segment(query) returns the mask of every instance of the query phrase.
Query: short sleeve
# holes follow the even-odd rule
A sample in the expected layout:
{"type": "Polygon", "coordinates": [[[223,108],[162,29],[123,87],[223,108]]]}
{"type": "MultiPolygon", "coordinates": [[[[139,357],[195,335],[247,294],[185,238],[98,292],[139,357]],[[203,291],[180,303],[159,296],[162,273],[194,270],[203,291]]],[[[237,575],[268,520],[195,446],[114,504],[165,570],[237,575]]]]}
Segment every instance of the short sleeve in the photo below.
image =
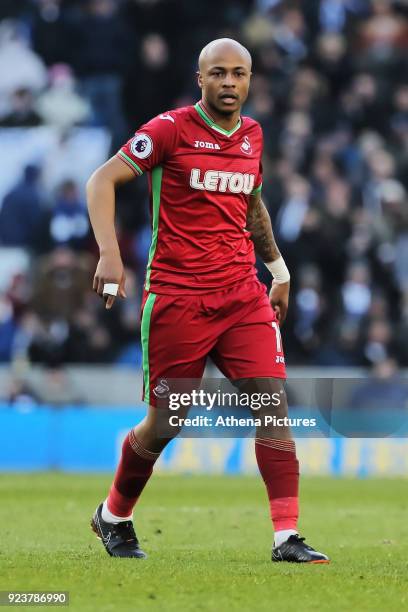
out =
{"type": "Polygon", "coordinates": [[[259,147],[260,152],[259,155],[259,162],[258,171],[254,183],[254,187],[250,195],[255,195],[261,192],[262,188],[263,174],[262,160],[263,148],[263,135],[261,126],[258,123],[258,132],[257,139],[260,146],[259,147]]]}
{"type": "Polygon", "coordinates": [[[165,161],[171,154],[175,148],[177,139],[177,131],[176,120],[171,113],[163,113],[143,125],[128,142],[121,147],[117,154],[118,157],[131,168],[136,175],[140,175],[147,171],[151,170],[165,161]]]}
{"type": "Polygon", "coordinates": [[[254,189],[252,190],[251,195],[255,195],[261,192],[262,188],[262,183],[263,179],[262,177],[263,171],[262,164],[262,160],[260,159],[258,172],[254,183],[254,189]]]}

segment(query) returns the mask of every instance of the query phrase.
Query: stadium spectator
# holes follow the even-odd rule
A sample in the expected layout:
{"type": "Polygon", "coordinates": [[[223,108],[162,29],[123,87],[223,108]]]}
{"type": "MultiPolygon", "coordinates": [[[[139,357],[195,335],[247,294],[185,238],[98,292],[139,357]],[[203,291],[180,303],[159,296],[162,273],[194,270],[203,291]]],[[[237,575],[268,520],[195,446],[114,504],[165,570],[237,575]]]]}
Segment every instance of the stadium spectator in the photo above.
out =
{"type": "Polygon", "coordinates": [[[314,352],[312,359],[313,363],[318,366],[322,366],[353,367],[361,365],[362,361],[361,340],[361,331],[358,323],[347,320],[340,320],[336,319],[335,324],[329,332],[322,339],[321,345],[314,352]]]}
{"type": "Polygon", "coordinates": [[[48,67],[69,60],[69,47],[70,43],[68,33],[68,23],[67,14],[69,11],[69,6],[61,0],[36,0],[32,7],[32,14],[30,17],[30,26],[32,34],[32,41],[34,50],[39,54],[48,67]]]}
{"type": "Polygon", "coordinates": [[[11,109],[11,101],[13,93],[22,89],[34,92],[38,92],[45,86],[47,81],[45,65],[41,58],[29,47],[26,32],[22,22],[14,20],[5,20],[0,23],[0,117],[6,115],[11,109]]]}
{"type": "Polygon", "coordinates": [[[38,259],[33,282],[33,309],[44,320],[62,319],[66,320],[73,316],[73,313],[85,303],[89,289],[89,283],[92,283],[92,276],[93,258],[87,254],[76,255],[68,248],[61,247],[38,259]]]}
{"type": "Polygon", "coordinates": [[[362,23],[359,29],[359,36],[358,45],[360,50],[364,50],[367,54],[368,59],[372,61],[394,61],[397,52],[404,52],[408,47],[408,20],[402,15],[397,13],[394,6],[393,0],[371,0],[372,15],[362,23]]]}
{"type": "Polygon", "coordinates": [[[35,102],[32,93],[29,89],[21,88],[12,93],[9,112],[0,120],[0,127],[34,127],[40,125],[42,121],[40,116],[35,109],[35,102]]]}
{"type": "Polygon", "coordinates": [[[39,185],[40,171],[38,167],[29,165],[25,168],[23,178],[5,197],[0,212],[0,244],[7,246],[15,246],[31,248],[35,246],[38,238],[41,224],[43,217],[43,196],[39,185]]]}
{"type": "Polygon", "coordinates": [[[127,130],[123,112],[122,96],[123,90],[123,78],[129,66],[129,62],[134,52],[134,46],[125,21],[117,3],[112,0],[88,0],[83,13],[72,24],[69,34],[73,67],[80,80],[80,86],[83,93],[91,103],[93,114],[93,124],[105,126],[111,130],[114,146],[118,146],[126,137],[127,130]]]}
{"type": "Polygon", "coordinates": [[[402,296],[401,303],[401,318],[395,329],[395,334],[397,349],[397,353],[400,359],[400,363],[404,365],[408,363],[408,344],[407,340],[408,336],[408,289],[405,289],[402,296]]]}
{"type": "Polygon", "coordinates": [[[289,61],[297,63],[307,55],[306,36],[307,31],[304,16],[300,10],[292,5],[287,7],[282,3],[282,10],[276,24],[273,25],[272,36],[274,41],[281,50],[286,54],[289,61]]]}
{"type": "Polygon", "coordinates": [[[12,355],[13,342],[17,327],[11,303],[6,297],[0,294],[0,362],[10,362],[12,355]]]}
{"type": "Polygon", "coordinates": [[[325,78],[329,88],[329,92],[332,100],[335,104],[338,95],[346,86],[351,72],[350,57],[347,53],[347,42],[344,36],[336,33],[324,33],[318,37],[315,46],[315,54],[314,63],[320,75],[325,78]]]}
{"type": "Polygon", "coordinates": [[[63,130],[82,123],[86,122],[90,115],[90,106],[88,102],[75,91],[76,85],[72,70],[68,65],[62,64],[57,64],[52,67],[49,72],[49,76],[50,80],[49,87],[37,100],[36,108],[44,123],[49,125],[53,125],[63,130]]]}
{"type": "Polygon", "coordinates": [[[165,39],[159,33],[150,33],[145,36],[141,42],[140,57],[133,78],[143,84],[131,98],[131,107],[129,107],[129,113],[135,126],[144,123],[150,117],[166,110],[180,92],[182,83],[178,74],[177,66],[173,67],[171,60],[169,47],[165,39]],[[156,95],[158,84],[160,82],[160,96],[156,95]]]}
{"type": "Polygon", "coordinates": [[[295,304],[295,320],[293,332],[299,345],[299,351],[306,355],[312,353],[320,343],[319,332],[319,328],[324,317],[326,306],[324,297],[322,293],[321,280],[321,276],[319,270],[314,266],[309,265],[304,267],[299,270],[299,281],[297,291],[293,297],[295,304]]]}
{"type": "Polygon", "coordinates": [[[344,318],[351,321],[357,322],[362,320],[367,314],[371,305],[372,295],[370,284],[370,272],[369,267],[365,261],[351,263],[346,273],[345,281],[341,289],[341,298],[342,304],[341,306],[344,318]]]}
{"type": "Polygon", "coordinates": [[[291,176],[289,181],[286,182],[286,199],[282,202],[276,223],[276,231],[281,240],[288,243],[292,243],[296,242],[300,235],[309,208],[310,194],[310,186],[308,182],[300,176],[291,176]]]}
{"type": "Polygon", "coordinates": [[[28,363],[30,360],[30,348],[33,343],[36,342],[42,332],[42,326],[39,318],[28,306],[20,315],[18,319],[18,326],[13,340],[11,361],[16,362],[28,363]]]}
{"type": "Polygon", "coordinates": [[[80,199],[77,186],[74,181],[68,180],[61,184],[58,190],[55,205],[51,212],[51,216],[49,229],[51,241],[54,246],[65,246],[77,251],[85,250],[89,231],[89,221],[84,202],[80,199]]]}
{"type": "Polygon", "coordinates": [[[373,365],[382,361],[389,357],[394,351],[394,346],[392,328],[388,320],[380,318],[371,320],[369,323],[366,335],[366,339],[363,348],[366,364],[373,365]]]}

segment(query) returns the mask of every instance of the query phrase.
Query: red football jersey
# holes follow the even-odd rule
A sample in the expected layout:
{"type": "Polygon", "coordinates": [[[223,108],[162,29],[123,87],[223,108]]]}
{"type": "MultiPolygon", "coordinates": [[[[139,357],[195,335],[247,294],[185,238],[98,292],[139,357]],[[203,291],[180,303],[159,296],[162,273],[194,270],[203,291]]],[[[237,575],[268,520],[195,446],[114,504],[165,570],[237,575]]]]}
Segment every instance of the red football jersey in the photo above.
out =
{"type": "Polygon", "coordinates": [[[203,293],[246,280],[256,274],[254,249],[249,232],[245,229],[249,195],[261,190],[262,182],[261,156],[263,143],[261,126],[249,117],[241,117],[234,129],[228,132],[213,122],[200,103],[163,113],[142,126],[131,139],[117,154],[138,176],[148,170],[152,221],[152,238],[146,275],[145,289],[158,294],[188,294],[203,293]]]}

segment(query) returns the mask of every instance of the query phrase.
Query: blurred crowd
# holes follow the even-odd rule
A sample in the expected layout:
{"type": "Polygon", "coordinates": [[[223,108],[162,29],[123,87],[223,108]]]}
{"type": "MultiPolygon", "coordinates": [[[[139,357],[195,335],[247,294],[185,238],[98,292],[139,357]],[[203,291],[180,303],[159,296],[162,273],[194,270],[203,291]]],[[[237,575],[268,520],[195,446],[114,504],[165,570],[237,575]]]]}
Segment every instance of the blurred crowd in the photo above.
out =
{"type": "MultiPolygon", "coordinates": [[[[408,5],[402,0],[217,0],[68,0],[2,0],[0,11],[0,129],[51,127],[64,137],[73,129],[94,127],[109,130],[112,154],[143,122],[158,113],[199,99],[195,78],[197,53],[208,41],[221,36],[235,37],[249,47],[254,59],[251,93],[243,112],[260,121],[264,131],[264,200],[271,214],[276,237],[292,275],[291,307],[283,336],[288,365],[349,366],[374,366],[386,362],[392,369],[408,365],[408,5]]],[[[117,229],[128,278],[127,297],[108,312],[90,289],[97,256],[84,203],[84,185],[67,171],[54,189],[46,188],[43,179],[46,168],[35,161],[21,168],[21,177],[0,202],[0,363],[23,359],[53,366],[69,363],[108,363],[140,365],[139,304],[150,238],[146,179],[138,179],[118,190],[117,229]]],[[[267,285],[271,280],[261,263],[258,272],[267,285]]]]}

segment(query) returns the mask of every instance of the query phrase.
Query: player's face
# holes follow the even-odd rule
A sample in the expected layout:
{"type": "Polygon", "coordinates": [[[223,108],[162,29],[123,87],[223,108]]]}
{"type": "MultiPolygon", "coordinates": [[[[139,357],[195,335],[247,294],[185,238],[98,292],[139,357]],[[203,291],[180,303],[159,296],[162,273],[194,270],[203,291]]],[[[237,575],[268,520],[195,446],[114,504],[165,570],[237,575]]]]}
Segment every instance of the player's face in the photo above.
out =
{"type": "Polygon", "coordinates": [[[198,75],[198,83],[203,92],[203,97],[210,107],[221,114],[226,115],[239,111],[248,96],[251,72],[251,68],[247,58],[239,53],[234,51],[209,57],[202,67],[198,75]]]}

